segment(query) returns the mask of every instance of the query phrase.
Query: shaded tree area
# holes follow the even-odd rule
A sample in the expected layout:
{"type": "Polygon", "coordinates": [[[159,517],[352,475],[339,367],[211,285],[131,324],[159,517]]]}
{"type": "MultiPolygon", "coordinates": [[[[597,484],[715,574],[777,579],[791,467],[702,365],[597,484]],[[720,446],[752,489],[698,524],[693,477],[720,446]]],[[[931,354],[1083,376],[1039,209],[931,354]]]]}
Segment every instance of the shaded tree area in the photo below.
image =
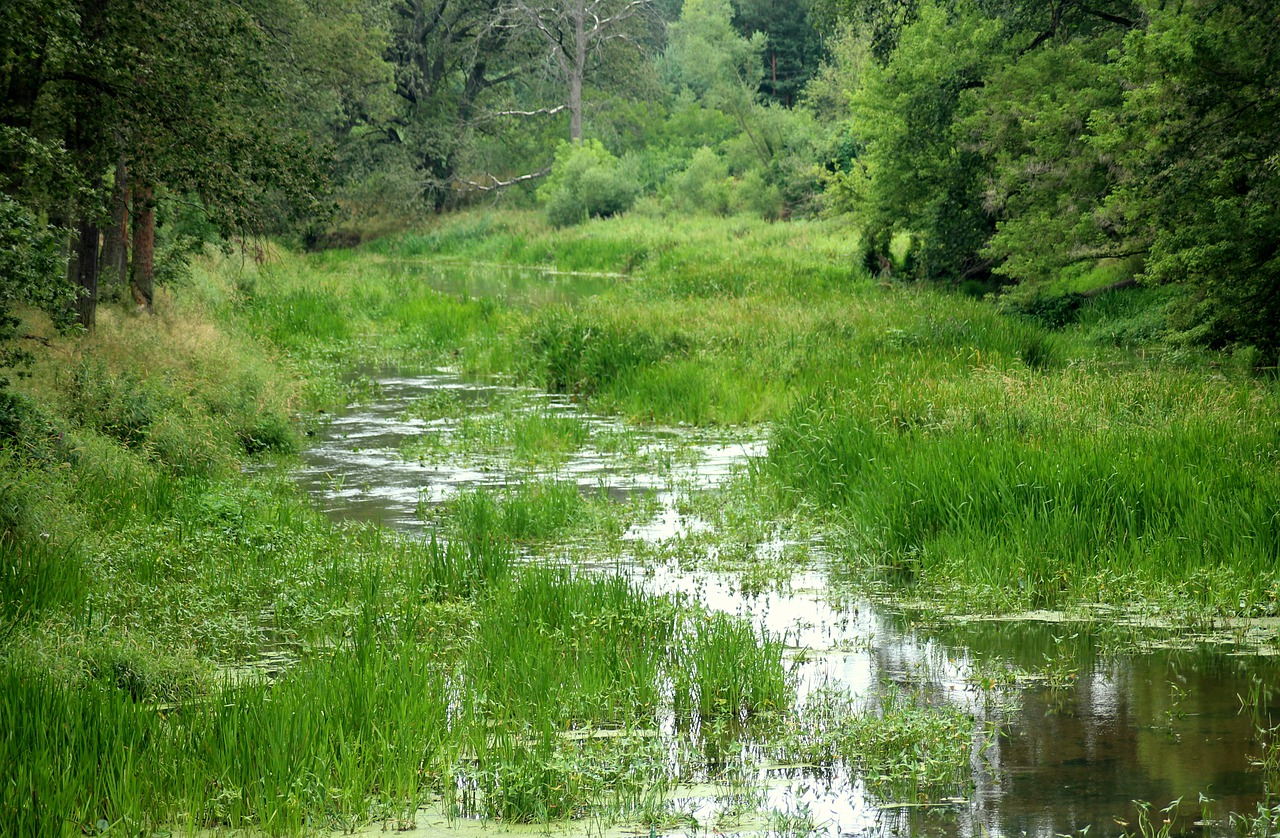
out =
{"type": "Polygon", "coordinates": [[[1280,121],[1280,9],[1265,0],[1054,0],[1018,3],[833,0],[822,8],[827,18],[845,20],[844,38],[863,48],[842,47],[849,106],[842,113],[846,159],[832,163],[828,195],[834,207],[858,218],[866,233],[868,265],[877,270],[950,283],[1047,285],[1106,267],[1125,282],[1178,284],[1188,292],[1168,319],[1177,339],[1216,346],[1253,345],[1273,360],[1280,345],[1280,280],[1275,259],[1280,242],[1280,121]],[[907,260],[891,255],[891,240],[909,236],[912,243],[907,260]]]}
{"type": "Polygon", "coordinates": [[[191,223],[228,238],[279,230],[325,210],[327,172],[323,159],[344,127],[341,121],[382,73],[379,46],[367,47],[368,29],[358,9],[341,3],[305,5],[269,0],[247,5],[172,0],[144,4],[114,0],[19,0],[0,13],[0,185],[8,211],[22,220],[8,232],[15,241],[8,258],[24,267],[26,298],[54,310],[70,301],[81,326],[92,330],[99,293],[128,294],[145,310],[153,303],[157,210],[189,216],[191,223]],[[66,277],[46,259],[51,247],[65,257],[66,277]],[[337,61],[329,54],[336,40],[348,47],[337,61]]]}
{"type": "Polygon", "coordinates": [[[798,103],[808,82],[818,71],[825,57],[824,45],[811,16],[809,2],[781,3],[770,0],[737,0],[734,12],[734,24],[740,35],[749,38],[757,32],[766,35],[766,45],[761,56],[763,71],[760,87],[761,94],[774,102],[790,107],[798,103]]]}
{"type": "Polygon", "coordinates": [[[30,303],[90,329],[99,296],[150,307],[156,281],[203,242],[234,243],[262,233],[288,235],[317,247],[352,243],[409,219],[483,199],[542,205],[558,224],[622,212],[753,214],[774,219],[824,212],[859,229],[872,272],[990,291],[1010,287],[1086,294],[1111,284],[1165,283],[1186,291],[1164,318],[1173,339],[1217,347],[1254,346],[1275,359],[1280,319],[1280,159],[1280,11],[1267,0],[507,0],[258,0],[247,3],[97,0],[19,0],[0,11],[0,200],[5,222],[3,307],[30,303]]]}

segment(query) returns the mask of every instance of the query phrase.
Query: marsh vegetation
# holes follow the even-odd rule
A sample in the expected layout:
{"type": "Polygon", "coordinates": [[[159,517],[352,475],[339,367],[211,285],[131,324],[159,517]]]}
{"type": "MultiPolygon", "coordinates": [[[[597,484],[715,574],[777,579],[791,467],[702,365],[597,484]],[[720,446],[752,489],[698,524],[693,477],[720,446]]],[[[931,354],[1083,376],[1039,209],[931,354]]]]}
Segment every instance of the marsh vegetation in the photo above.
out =
{"type": "Polygon", "coordinates": [[[0,6],[0,835],[80,835],[562,832],[592,835],[1278,835],[1277,655],[1280,651],[1280,98],[1280,7],[1272,0],[186,0],[22,0],[0,6]]]}
{"type": "Polygon", "coordinates": [[[1131,830],[1158,829],[1154,814],[1127,802],[1183,799],[1182,821],[1210,834],[1268,834],[1275,783],[1274,688],[1277,602],[1277,396],[1273,384],[1191,352],[1129,347],[1119,332],[1160,300],[1142,293],[1098,302],[1071,328],[1053,331],[970,298],[874,281],[849,266],[856,245],[835,225],[722,219],[673,231],[634,217],[556,231],[528,214],[466,216],[362,250],[303,257],[279,251],[259,265],[208,254],[152,320],[106,311],[92,341],[50,337],[50,354],[6,401],[3,677],[0,832],[17,835],[232,830],[277,834],[484,821],[583,829],[806,834],[897,829],[916,835],[1075,829],[1128,817],[1131,830]],[[481,295],[465,289],[475,276],[559,289],[552,294],[481,295]]]}

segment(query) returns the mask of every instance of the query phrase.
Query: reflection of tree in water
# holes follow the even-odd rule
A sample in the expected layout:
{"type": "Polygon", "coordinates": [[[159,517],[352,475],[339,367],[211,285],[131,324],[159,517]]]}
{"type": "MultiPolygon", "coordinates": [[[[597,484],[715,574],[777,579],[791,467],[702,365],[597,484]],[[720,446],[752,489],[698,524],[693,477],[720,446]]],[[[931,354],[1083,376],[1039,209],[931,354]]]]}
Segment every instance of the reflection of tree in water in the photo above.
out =
{"type": "MultiPolygon", "coordinates": [[[[908,683],[922,676],[924,693],[933,701],[968,700],[954,681],[952,660],[1000,662],[1047,678],[1023,689],[1012,722],[977,763],[970,824],[958,830],[966,834],[1053,836],[1093,825],[1093,829],[1116,829],[1115,818],[1135,820],[1134,800],[1150,801],[1158,808],[1182,796],[1181,816],[1189,824],[1201,817],[1199,794],[1214,798],[1212,817],[1225,820],[1228,811],[1250,812],[1262,795],[1262,777],[1247,758],[1261,751],[1255,719],[1280,715],[1280,709],[1264,694],[1258,714],[1242,710],[1242,697],[1258,693],[1256,684],[1276,683],[1279,667],[1271,659],[1229,656],[1213,649],[1098,655],[1100,639],[1088,626],[1044,623],[978,623],[937,630],[935,644],[914,640],[905,618],[883,634],[873,653],[880,678],[908,683]],[[1057,677],[1073,669],[1076,678],[1057,677]]],[[[940,826],[919,815],[912,815],[912,834],[940,834],[940,826]]]]}

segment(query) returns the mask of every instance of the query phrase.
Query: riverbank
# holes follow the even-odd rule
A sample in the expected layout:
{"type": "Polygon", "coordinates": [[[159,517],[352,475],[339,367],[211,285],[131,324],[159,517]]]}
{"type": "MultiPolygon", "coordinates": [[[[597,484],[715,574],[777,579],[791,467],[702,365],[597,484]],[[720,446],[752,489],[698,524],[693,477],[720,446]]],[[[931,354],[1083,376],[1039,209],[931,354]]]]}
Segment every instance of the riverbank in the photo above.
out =
{"type": "Polygon", "coordinates": [[[962,795],[981,724],[916,695],[870,705],[839,693],[805,711],[795,704],[794,651],[748,616],[711,611],[695,597],[657,593],[622,575],[576,574],[558,565],[567,541],[591,543],[607,565],[620,534],[656,509],[643,492],[618,500],[565,489],[562,468],[583,449],[662,465],[682,454],[653,447],[644,429],[693,428],[768,439],[768,454],[713,491],[679,490],[676,502],[715,525],[713,542],[668,540],[648,550],[647,562],[716,562],[744,585],[768,587],[791,573],[755,551],[784,525],[852,588],[968,613],[1103,606],[1204,620],[1274,615],[1277,592],[1276,386],[1202,357],[1129,341],[1153,315],[1144,297],[1105,298],[1060,332],[999,312],[988,302],[871,279],[852,263],[856,244],[841,226],[712,219],[671,230],[650,219],[618,219],[555,232],[528,214],[453,216],[427,232],[312,257],[272,251],[262,263],[212,254],[197,262],[186,284],[161,295],[155,319],[107,309],[93,339],[59,338],[29,324],[48,344],[4,414],[3,725],[3,763],[19,766],[3,790],[6,835],[236,828],[283,834],[405,820],[431,800],[455,816],[538,822],[568,817],[688,829],[672,789],[709,782],[748,800],[748,744],[781,743],[771,757],[896,779],[881,798],[962,795]],[[497,380],[629,422],[611,430],[513,398],[483,411],[447,390],[396,409],[428,430],[397,450],[407,462],[466,452],[541,477],[459,494],[427,510],[426,540],[321,516],[288,476],[308,438],[340,406],[379,398],[389,368],[412,374],[445,365],[463,380],[497,380]],[[824,712],[826,740],[785,742],[808,722],[801,712],[824,712]],[[504,264],[501,294],[479,289],[504,264]]]}
{"type": "Polygon", "coordinates": [[[777,225],[733,219],[707,220],[672,231],[652,219],[618,219],[554,231],[530,215],[456,216],[427,233],[396,236],[358,252],[334,252],[275,266],[271,288],[249,304],[265,332],[305,364],[323,364],[330,346],[343,345],[366,365],[414,366],[442,356],[467,374],[503,375],[639,421],[707,426],[770,423],[773,443],[755,490],[775,499],[767,516],[816,509],[849,568],[898,589],[984,611],[1151,604],[1163,612],[1263,618],[1280,614],[1280,397],[1273,378],[1256,378],[1243,359],[1196,353],[1154,341],[1165,300],[1160,289],[1122,289],[1087,303],[1072,325],[1054,330],[980,299],[871,278],[853,264],[857,242],[839,225],[820,223],[777,225]],[[481,298],[458,302],[420,291],[424,272],[473,271],[468,260],[565,272],[595,272],[613,280],[576,304],[501,308],[481,298]],[[308,337],[308,329],[330,320],[348,331],[308,337]]]}

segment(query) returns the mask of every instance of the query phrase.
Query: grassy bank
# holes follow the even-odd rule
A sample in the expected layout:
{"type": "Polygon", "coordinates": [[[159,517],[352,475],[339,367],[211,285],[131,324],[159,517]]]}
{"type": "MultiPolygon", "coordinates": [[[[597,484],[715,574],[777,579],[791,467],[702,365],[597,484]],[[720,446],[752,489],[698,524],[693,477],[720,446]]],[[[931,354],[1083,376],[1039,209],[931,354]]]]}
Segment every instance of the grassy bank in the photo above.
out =
{"type": "MultiPolygon", "coordinates": [[[[853,264],[856,242],[840,225],[707,219],[676,228],[633,217],[553,231],[530,214],[461,215],[363,249],[305,256],[275,251],[262,264],[211,254],[196,263],[185,286],[162,293],[155,318],[104,308],[94,338],[56,337],[34,320],[23,327],[41,340],[38,365],[0,403],[0,764],[18,767],[0,781],[0,833],[21,835],[247,828],[277,835],[407,820],[428,800],[457,816],[532,822],[586,816],[662,825],[673,785],[744,769],[719,757],[765,731],[792,731],[781,755],[889,778],[884,795],[950,792],[965,785],[967,721],[900,700],[863,719],[848,701],[834,697],[816,729],[796,713],[781,640],[750,624],[613,577],[589,577],[541,560],[551,542],[588,532],[612,550],[630,511],[551,478],[461,494],[432,513],[441,537],[421,541],[322,518],[286,476],[308,427],[336,406],[375,395],[377,369],[448,366],[546,389],[646,424],[767,425],[770,451],[727,501],[690,498],[732,521],[744,553],[770,534],[762,522],[784,514],[823,531],[835,565],[904,597],[936,596],[940,607],[1014,610],[1095,603],[1245,615],[1275,613],[1280,581],[1280,405],[1274,383],[1150,341],[1160,301],[1141,290],[1100,300],[1056,332],[976,299],[871,279],[853,264]],[[472,263],[515,265],[523,297],[441,294],[432,284],[465,289],[496,269],[472,263]],[[926,777],[891,759],[918,745],[926,777]]],[[[442,399],[413,406],[419,417],[462,416],[453,435],[403,450],[411,460],[435,445],[476,448],[521,468],[555,468],[570,451],[608,444],[571,416],[514,410],[467,418],[467,404],[442,399]]]]}
{"type": "Polygon", "coordinates": [[[737,219],[706,219],[672,228],[649,218],[622,218],[555,231],[530,214],[479,214],[454,217],[424,232],[405,234],[367,247],[273,265],[271,290],[251,304],[279,345],[312,363],[333,341],[310,339],[281,312],[307,290],[332,308],[353,344],[400,348],[392,360],[411,362],[444,348],[455,365],[479,374],[498,373],[644,421],[701,424],[772,423],[772,443],[753,490],[774,496],[777,511],[803,509],[832,525],[840,562],[893,586],[979,608],[1003,610],[1097,603],[1248,616],[1277,614],[1280,594],[1280,397],[1273,378],[1254,378],[1247,357],[1202,354],[1162,342],[1164,309],[1173,301],[1165,289],[1126,289],[1086,301],[1060,329],[960,294],[872,279],[854,265],[856,239],[845,226],[823,223],[774,225],[737,219]],[[479,299],[449,303],[428,289],[425,278],[473,261],[608,275],[575,305],[500,307],[479,299]]]}
{"type": "MultiPolygon", "coordinates": [[[[652,735],[661,724],[728,726],[740,732],[791,707],[794,693],[779,641],[740,619],[706,613],[686,600],[651,595],[620,577],[587,577],[558,566],[514,561],[516,542],[543,537],[560,524],[536,502],[544,494],[568,497],[551,485],[500,503],[477,495],[446,510],[450,541],[406,539],[373,526],[339,525],[319,515],[283,472],[300,443],[299,411],[349,398],[362,385],[345,377],[358,363],[443,361],[452,357],[448,341],[424,344],[424,333],[470,337],[501,314],[492,306],[414,295],[398,321],[370,313],[380,328],[404,328],[400,343],[345,319],[298,345],[288,328],[311,329],[312,297],[272,286],[273,271],[297,262],[284,255],[256,277],[212,256],[187,285],[161,297],[154,319],[107,308],[92,339],[40,334],[46,345],[34,370],[4,401],[0,607],[0,833],[14,836],[234,829],[280,835],[353,828],[377,819],[406,824],[427,800],[457,816],[529,821],[588,816],[640,820],[666,817],[664,791],[699,763],[691,757],[675,762],[652,735]],[[452,332],[413,330],[439,310],[463,325],[452,332]]],[[[517,435],[517,450],[545,448],[541,425],[517,435]]]]}

